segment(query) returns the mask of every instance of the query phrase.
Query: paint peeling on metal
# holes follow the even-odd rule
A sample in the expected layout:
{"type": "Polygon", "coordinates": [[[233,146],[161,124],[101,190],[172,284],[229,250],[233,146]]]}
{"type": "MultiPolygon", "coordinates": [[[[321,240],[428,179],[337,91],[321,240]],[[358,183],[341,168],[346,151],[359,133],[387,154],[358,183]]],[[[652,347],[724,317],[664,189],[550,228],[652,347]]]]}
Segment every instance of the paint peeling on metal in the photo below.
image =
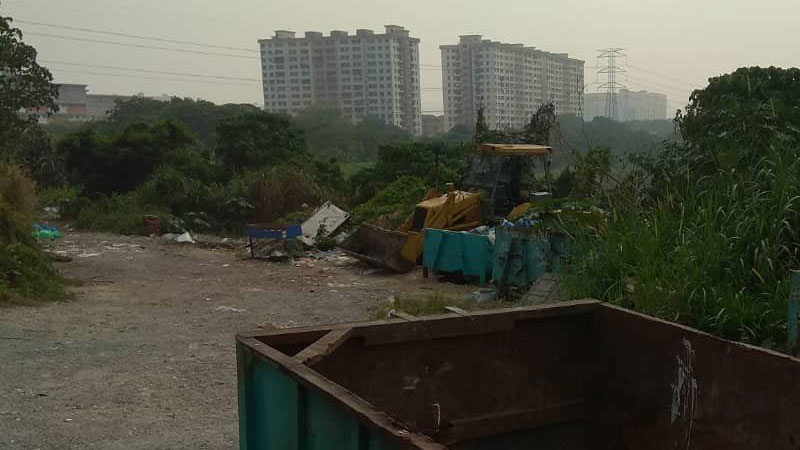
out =
{"type": "Polygon", "coordinates": [[[675,382],[671,384],[672,392],[672,399],[670,411],[670,422],[676,432],[674,440],[674,449],[691,449],[691,436],[697,399],[698,385],[694,372],[695,352],[691,342],[684,338],[676,355],[676,371],[675,382]]]}

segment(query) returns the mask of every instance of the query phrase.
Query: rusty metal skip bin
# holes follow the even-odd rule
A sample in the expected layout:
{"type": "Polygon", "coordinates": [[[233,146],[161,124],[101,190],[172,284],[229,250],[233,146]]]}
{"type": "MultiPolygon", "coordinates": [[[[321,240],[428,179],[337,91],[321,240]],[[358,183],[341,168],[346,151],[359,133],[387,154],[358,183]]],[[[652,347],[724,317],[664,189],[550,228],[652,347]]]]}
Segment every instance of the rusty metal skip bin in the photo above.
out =
{"type": "Polygon", "coordinates": [[[721,339],[694,330],[591,300],[513,309],[388,322],[335,325],[241,334],[237,338],[239,387],[240,443],[241,450],[376,450],[422,449],[430,450],[591,449],[747,449],[796,450],[800,442],[800,359],[721,339]]]}

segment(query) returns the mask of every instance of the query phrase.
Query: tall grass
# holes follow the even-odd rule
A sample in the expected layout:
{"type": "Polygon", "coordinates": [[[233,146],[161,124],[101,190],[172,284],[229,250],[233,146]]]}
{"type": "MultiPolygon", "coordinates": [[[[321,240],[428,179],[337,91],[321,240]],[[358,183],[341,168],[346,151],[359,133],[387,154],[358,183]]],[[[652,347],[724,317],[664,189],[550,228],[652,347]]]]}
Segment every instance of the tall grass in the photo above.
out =
{"type": "Polygon", "coordinates": [[[750,160],[728,163],[743,151],[738,148],[710,149],[716,160],[713,171],[702,176],[694,176],[663,173],[664,189],[649,203],[632,202],[620,197],[611,197],[608,230],[600,237],[583,237],[578,244],[578,252],[566,269],[564,280],[566,291],[573,296],[590,296],[699,328],[727,338],[769,347],[781,345],[785,341],[789,270],[797,268],[800,254],[800,159],[794,144],[778,141],[758,152],[750,160]]]}

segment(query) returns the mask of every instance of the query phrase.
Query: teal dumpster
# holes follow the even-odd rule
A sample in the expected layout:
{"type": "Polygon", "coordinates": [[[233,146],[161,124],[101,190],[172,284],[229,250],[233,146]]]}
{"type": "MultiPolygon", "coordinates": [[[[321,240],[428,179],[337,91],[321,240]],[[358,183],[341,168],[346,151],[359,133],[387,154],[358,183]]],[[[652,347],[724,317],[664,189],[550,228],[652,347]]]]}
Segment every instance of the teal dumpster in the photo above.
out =
{"type": "Polygon", "coordinates": [[[443,273],[461,273],[465,277],[473,277],[479,279],[480,284],[486,284],[487,276],[491,271],[491,264],[493,256],[493,246],[488,236],[465,232],[434,229],[425,229],[423,260],[423,267],[434,274],[443,273]]]}
{"type": "Polygon", "coordinates": [[[548,235],[528,228],[523,228],[496,226],[495,250],[492,267],[492,278],[499,289],[511,286],[521,287],[529,285],[547,271],[551,245],[548,235]]]}

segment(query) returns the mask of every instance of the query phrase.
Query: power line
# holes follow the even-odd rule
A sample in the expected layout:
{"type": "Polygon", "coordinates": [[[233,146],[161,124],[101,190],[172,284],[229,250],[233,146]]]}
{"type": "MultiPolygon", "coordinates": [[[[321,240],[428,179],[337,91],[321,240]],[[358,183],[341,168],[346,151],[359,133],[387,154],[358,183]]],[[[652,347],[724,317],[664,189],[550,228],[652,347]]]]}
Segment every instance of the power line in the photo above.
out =
{"type": "Polygon", "coordinates": [[[650,90],[654,90],[653,88],[666,93],[671,94],[679,94],[675,96],[688,98],[693,89],[687,88],[672,87],[653,81],[647,80],[643,81],[639,81],[638,77],[633,79],[629,78],[628,81],[634,84],[643,88],[649,88],[650,90]]]}
{"type": "Polygon", "coordinates": [[[665,75],[661,73],[653,71],[648,70],[637,66],[629,65],[629,67],[655,76],[663,78],[663,79],[668,80],[682,84],[689,85],[698,85],[695,83],[665,75]]]}
{"type": "MultiPolygon", "coordinates": [[[[655,77],[656,81],[654,82],[666,86],[667,86],[683,90],[689,90],[698,88],[696,84],[688,83],[679,83],[667,80],[663,78],[655,77]]],[[[637,78],[654,79],[653,76],[640,71],[638,69],[633,72],[637,78]]]]}
{"type": "Polygon", "coordinates": [[[235,77],[212,75],[206,75],[190,73],[164,71],[121,67],[76,63],[63,61],[39,60],[41,62],[50,65],[62,65],[94,68],[127,71],[132,71],[145,73],[164,74],[169,75],[186,76],[204,78],[230,80],[261,82],[262,80],[258,79],[235,77]]]}
{"type": "Polygon", "coordinates": [[[138,48],[151,49],[166,51],[172,51],[185,53],[209,55],[254,60],[259,60],[259,58],[255,57],[225,53],[213,52],[208,52],[196,50],[181,49],[148,45],[127,43],[75,37],[34,32],[28,32],[24,34],[76,41],[98,43],[125,46],[138,48]]]}
{"type": "Polygon", "coordinates": [[[117,32],[98,30],[94,29],[61,25],[49,23],[30,21],[15,19],[16,23],[26,24],[45,27],[61,29],[116,36],[161,42],[198,46],[212,48],[258,53],[258,49],[246,48],[201,43],[172,39],[146,36],[117,32]]]}
{"type": "Polygon", "coordinates": [[[69,69],[58,69],[59,72],[65,72],[101,76],[133,78],[134,78],[181,82],[215,84],[239,86],[246,87],[252,87],[256,84],[235,83],[231,82],[204,80],[190,79],[181,79],[161,77],[154,77],[142,75],[115,74],[90,71],[85,71],[69,69]]]}

